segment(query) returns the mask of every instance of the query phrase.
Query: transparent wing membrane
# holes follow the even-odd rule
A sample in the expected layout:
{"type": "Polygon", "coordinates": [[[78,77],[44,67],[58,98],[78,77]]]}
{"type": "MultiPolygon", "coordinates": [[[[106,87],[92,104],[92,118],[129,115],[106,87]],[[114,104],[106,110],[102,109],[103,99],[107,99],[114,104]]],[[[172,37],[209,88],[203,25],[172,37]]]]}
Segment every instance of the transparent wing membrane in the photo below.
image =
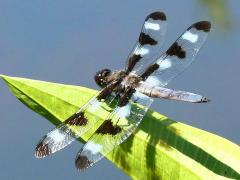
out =
{"type": "Polygon", "coordinates": [[[77,155],[75,163],[78,170],[83,170],[91,166],[98,161],[105,155],[106,155],[130,136],[136,129],[140,123],[148,109],[152,103],[153,99],[138,92],[135,92],[130,102],[126,105],[122,107],[118,107],[109,115],[101,126],[97,130],[89,140],[79,152],[77,155]]]}
{"type": "Polygon", "coordinates": [[[143,25],[138,41],[130,55],[129,55],[126,67],[126,72],[131,72],[135,73],[142,69],[143,68],[152,61],[153,56],[159,53],[160,47],[162,46],[167,29],[167,25],[166,18],[165,14],[162,12],[154,12],[147,16],[143,25]]]}
{"type": "Polygon", "coordinates": [[[62,149],[73,142],[74,140],[78,138],[85,133],[91,128],[93,127],[96,122],[100,119],[100,117],[95,115],[96,114],[101,112],[101,115],[104,116],[104,112],[108,113],[105,109],[104,107],[109,105],[115,98],[115,96],[111,96],[106,99],[107,100],[102,102],[98,100],[97,95],[96,95],[77,112],[66,120],[51,131],[48,133],[40,140],[35,149],[35,155],[37,158],[41,158],[47,156],[56,152],[62,149]]]}
{"type": "Polygon", "coordinates": [[[146,79],[146,83],[153,83],[157,86],[165,86],[175,77],[182,72],[194,61],[195,57],[199,51],[206,39],[211,27],[210,23],[206,21],[202,21],[196,23],[191,26],[177,39],[164,54],[148,67],[143,74],[146,79]]]}

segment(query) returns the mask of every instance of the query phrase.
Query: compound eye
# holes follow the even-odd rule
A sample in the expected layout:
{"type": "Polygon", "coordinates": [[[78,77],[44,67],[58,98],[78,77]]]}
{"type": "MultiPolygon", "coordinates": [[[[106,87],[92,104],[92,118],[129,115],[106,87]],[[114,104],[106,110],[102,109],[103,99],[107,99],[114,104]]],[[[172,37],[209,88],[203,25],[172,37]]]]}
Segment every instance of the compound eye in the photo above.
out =
{"type": "Polygon", "coordinates": [[[95,81],[101,88],[103,85],[103,81],[102,74],[101,73],[97,73],[95,76],[95,81]]]}
{"type": "Polygon", "coordinates": [[[106,86],[106,82],[107,84],[106,79],[106,78],[110,73],[111,71],[107,69],[103,69],[105,70],[102,70],[96,73],[95,78],[95,82],[101,87],[102,87],[106,86]]]}
{"type": "Polygon", "coordinates": [[[101,72],[103,78],[105,78],[112,72],[108,69],[106,69],[102,70],[102,74],[101,72]]]}

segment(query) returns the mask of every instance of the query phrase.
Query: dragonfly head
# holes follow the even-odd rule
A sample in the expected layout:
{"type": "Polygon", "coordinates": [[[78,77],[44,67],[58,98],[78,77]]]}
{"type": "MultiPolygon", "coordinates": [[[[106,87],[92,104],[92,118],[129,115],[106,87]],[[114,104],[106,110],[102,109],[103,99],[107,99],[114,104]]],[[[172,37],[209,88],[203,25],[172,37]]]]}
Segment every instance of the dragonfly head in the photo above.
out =
{"type": "Polygon", "coordinates": [[[101,87],[105,87],[107,84],[107,77],[111,74],[111,70],[107,69],[102,69],[104,70],[99,71],[96,73],[94,79],[95,77],[95,82],[101,87]]]}

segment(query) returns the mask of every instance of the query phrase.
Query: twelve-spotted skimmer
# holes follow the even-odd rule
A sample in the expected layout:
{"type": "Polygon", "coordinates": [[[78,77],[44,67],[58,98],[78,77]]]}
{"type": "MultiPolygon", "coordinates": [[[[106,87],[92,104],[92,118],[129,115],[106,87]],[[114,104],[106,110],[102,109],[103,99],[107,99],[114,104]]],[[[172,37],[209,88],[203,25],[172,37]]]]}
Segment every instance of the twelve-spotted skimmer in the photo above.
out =
{"type": "Polygon", "coordinates": [[[81,149],[77,155],[75,163],[77,169],[83,170],[93,165],[117,146],[129,137],[136,129],[153,101],[153,98],[160,98],[176,100],[195,103],[204,103],[210,101],[205,97],[189,92],[172,90],[165,87],[172,79],[188,67],[193,61],[196,55],[206,39],[211,27],[210,22],[206,21],[197,22],[190,26],[170,47],[166,52],[156,58],[152,58],[159,53],[159,49],[163,42],[167,28],[166,17],[163,12],[154,12],[147,16],[144,23],[137,43],[127,60],[126,66],[124,69],[112,72],[108,69],[101,70],[95,76],[95,81],[102,89],[98,94],[91,99],[73,115],[43,137],[37,145],[35,151],[35,157],[41,158],[49,155],[65,147],[85,133],[98,121],[98,117],[90,116],[90,114],[96,114],[103,105],[114,106],[113,110],[103,115],[105,120],[81,149]]]}

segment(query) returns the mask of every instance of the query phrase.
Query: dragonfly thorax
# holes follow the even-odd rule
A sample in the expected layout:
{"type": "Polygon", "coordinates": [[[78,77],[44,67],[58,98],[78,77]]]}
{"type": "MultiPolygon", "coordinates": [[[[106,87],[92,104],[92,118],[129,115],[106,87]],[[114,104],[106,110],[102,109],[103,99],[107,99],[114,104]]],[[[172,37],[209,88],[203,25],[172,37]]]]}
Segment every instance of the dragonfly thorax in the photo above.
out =
{"type": "Polygon", "coordinates": [[[136,88],[139,86],[139,82],[142,81],[142,78],[134,74],[129,74],[131,75],[128,75],[124,78],[122,83],[125,88],[130,87],[135,89],[136,88]]]}

